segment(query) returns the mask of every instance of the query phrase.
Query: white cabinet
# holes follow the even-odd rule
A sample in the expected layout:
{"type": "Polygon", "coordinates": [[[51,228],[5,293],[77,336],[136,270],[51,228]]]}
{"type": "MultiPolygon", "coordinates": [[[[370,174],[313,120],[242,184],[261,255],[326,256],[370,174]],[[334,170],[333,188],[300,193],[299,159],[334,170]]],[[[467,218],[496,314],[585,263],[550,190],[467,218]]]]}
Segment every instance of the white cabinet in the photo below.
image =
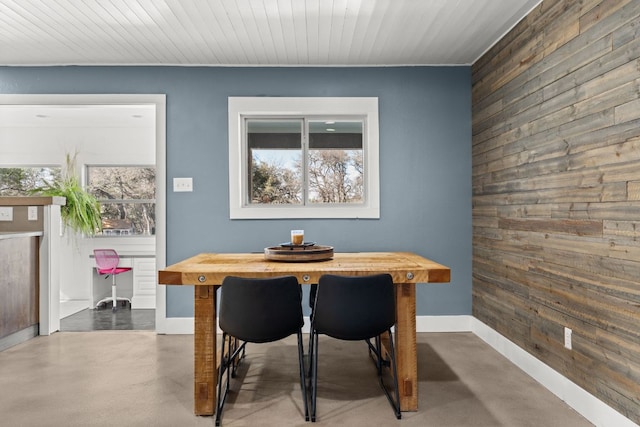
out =
{"type": "Polygon", "coordinates": [[[151,257],[136,257],[132,259],[133,261],[133,286],[132,309],[155,309],[157,281],[156,260],[151,257]]]}

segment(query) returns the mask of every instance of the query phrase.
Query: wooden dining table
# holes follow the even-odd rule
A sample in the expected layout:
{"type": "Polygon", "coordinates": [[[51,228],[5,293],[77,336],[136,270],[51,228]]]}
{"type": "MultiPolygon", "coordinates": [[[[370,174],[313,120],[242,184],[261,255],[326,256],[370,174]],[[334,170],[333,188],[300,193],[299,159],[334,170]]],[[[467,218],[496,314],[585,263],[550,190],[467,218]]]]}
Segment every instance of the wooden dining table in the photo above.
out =
{"type": "Polygon", "coordinates": [[[194,414],[199,415],[213,415],[215,410],[217,373],[217,343],[216,290],[226,276],[263,278],[290,275],[296,276],[300,284],[315,284],[323,274],[334,274],[359,276],[384,273],[390,274],[396,286],[396,299],[397,319],[395,327],[395,342],[397,370],[401,411],[416,411],[418,407],[418,385],[416,331],[416,283],[444,283],[450,281],[450,268],[410,252],[361,252],[356,253],[334,253],[332,259],[315,262],[283,262],[266,260],[264,254],[250,253],[202,253],[169,266],[158,271],[158,283],[162,285],[194,285],[194,414]]]}

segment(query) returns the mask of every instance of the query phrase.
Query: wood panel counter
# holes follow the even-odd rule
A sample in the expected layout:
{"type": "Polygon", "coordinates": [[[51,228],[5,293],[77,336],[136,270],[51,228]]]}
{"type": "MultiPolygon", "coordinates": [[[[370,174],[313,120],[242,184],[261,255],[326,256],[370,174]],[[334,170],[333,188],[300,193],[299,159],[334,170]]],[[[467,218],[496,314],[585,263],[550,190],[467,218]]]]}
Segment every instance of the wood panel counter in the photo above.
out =
{"type": "Polygon", "coordinates": [[[416,283],[442,283],[450,281],[450,268],[409,252],[365,252],[360,253],[335,253],[333,259],[319,262],[288,262],[266,261],[263,254],[200,254],[165,268],[158,273],[159,283],[167,285],[195,285],[194,302],[194,409],[195,415],[212,415],[215,409],[217,372],[216,359],[217,352],[215,332],[217,328],[216,309],[216,290],[226,276],[255,277],[272,277],[284,275],[294,275],[302,285],[316,283],[322,274],[335,274],[361,276],[371,274],[390,273],[396,285],[396,300],[397,320],[395,331],[398,377],[402,411],[416,411],[418,404],[417,350],[416,339],[416,283]]]}
{"type": "Polygon", "coordinates": [[[39,313],[39,287],[38,258],[39,239],[43,232],[0,232],[0,351],[25,340],[38,335],[39,313]]]}

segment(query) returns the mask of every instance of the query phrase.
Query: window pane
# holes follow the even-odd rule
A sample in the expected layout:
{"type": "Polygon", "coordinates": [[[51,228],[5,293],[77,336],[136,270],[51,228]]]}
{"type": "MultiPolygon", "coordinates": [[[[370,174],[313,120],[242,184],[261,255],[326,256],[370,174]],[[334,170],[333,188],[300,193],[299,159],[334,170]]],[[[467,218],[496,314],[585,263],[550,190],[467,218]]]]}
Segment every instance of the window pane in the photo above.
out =
{"type": "Polygon", "coordinates": [[[363,121],[309,121],[309,152],[308,167],[309,195],[308,199],[310,203],[364,203],[364,189],[363,136],[363,121]]]}
{"type": "Polygon", "coordinates": [[[248,193],[250,197],[249,204],[301,204],[303,199],[302,192],[302,120],[297,119],[279,120],[246,119],[246,124],[248,155],[250,176],[248,193]]]}
{"type": "Polygon", "coordinates": [[[125,200],[140,199],[155,200],[155,167],[121,166],[88,166],[87,171],[88,191],[94,195],[98,200],[125,200]]]}
{"type": "Polygon", "coordinates": [[[110,236],[147,235],[155,235],[155,203],[101,203],[101,210],[103,230],[101,235],[110,236]]]}
{"type": "Polygon", "coordinates": [[[31,190],[38,188],[44,187],[60,175],[61,171],[60,167],[19,167],[15,168],[0,168],[0,196],[29,196],[31,190]]]}
{"type": "Polygon", "coordinates": [[[97,198],[101,206],[103,229],[103,235],[119,236],[132,235],[150,235],[155,234],[155,167],[127,166],[88,166],[87,171],[88,191],[97,198]]]}

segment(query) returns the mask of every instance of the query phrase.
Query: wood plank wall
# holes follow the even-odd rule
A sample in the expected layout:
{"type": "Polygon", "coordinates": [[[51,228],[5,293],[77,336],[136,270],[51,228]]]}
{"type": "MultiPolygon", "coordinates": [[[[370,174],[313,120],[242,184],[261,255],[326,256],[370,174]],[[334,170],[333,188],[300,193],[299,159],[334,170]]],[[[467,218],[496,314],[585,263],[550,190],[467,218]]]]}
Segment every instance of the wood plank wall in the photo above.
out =
{"type": "Polygon", "coordinates": [[[473,315],[636,423],[640,423],[640,0],[545,0],[473,66],[473,315]],[[573,329],[572,350],[564,348],[564,326],[573,329]]]}
{"type": "Polygon", "coordinates": [[[39,324],[39,237],[17,237],[15,238],[0,239],[0,339],[35,325],[39,324]]]}

